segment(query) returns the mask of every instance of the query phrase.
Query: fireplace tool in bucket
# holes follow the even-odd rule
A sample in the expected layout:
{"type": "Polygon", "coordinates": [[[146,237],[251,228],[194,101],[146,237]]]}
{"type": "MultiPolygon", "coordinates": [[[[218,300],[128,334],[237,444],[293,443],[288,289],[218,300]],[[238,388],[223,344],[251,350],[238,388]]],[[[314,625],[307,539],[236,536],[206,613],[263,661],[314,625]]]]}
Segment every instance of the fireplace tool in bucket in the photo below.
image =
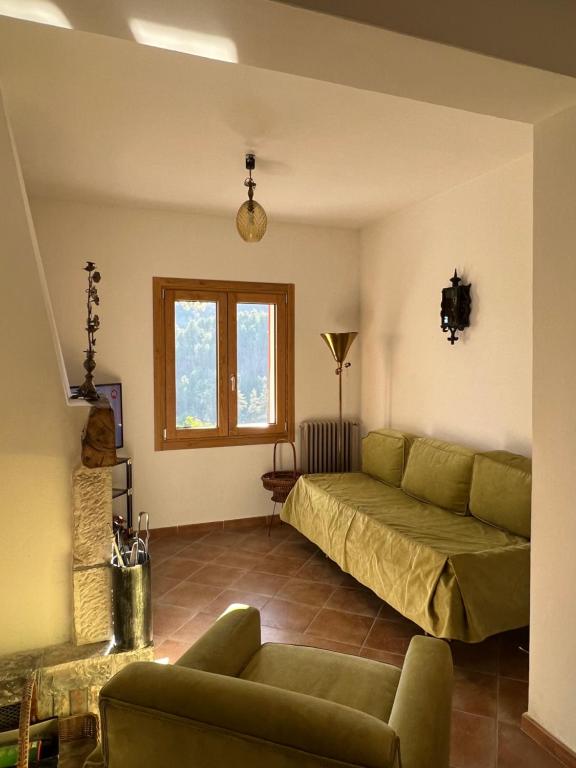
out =
{"type": "Polygon", "coordinates": [[[151,581],[150,558],[148,550],[149,536],[149,522],[148,513],[140,512],[138,519],[138,527],[135,535],[123,542],[120,536],[112,538],[113,544],[112,568],[113,616],[115,647],[120,650],[132,650],[145,647],[152,643],[151,581]]]}

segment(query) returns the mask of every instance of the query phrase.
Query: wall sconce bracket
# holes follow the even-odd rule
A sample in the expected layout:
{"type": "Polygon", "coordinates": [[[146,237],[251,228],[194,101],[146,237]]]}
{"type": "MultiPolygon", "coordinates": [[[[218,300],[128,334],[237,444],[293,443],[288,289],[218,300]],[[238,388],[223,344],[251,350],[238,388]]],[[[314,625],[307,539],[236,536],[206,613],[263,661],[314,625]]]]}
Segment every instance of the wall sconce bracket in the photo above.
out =
{"type": "Polygon", "coordinates": [[[454,274],[450,281],[453,286],[442,289],[441,314],[441,328],[444,333],[450,333],[448,339],[452,347],[459,338],[456,334],[457,331],[462,331],[470,325],[471,300],[470,290],[472,284],[461,285],[461,279],[457,274],[456,268],[454,274]]]}

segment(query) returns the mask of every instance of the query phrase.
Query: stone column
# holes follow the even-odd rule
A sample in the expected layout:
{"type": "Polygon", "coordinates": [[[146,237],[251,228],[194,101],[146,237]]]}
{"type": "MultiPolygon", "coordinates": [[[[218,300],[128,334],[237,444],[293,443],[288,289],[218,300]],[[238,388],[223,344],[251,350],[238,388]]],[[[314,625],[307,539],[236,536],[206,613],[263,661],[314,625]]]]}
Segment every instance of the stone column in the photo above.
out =
{"type": "Polygon", "coordinates": [[[112,527],[112,470],[108,468],[92,469],[81,467],[75,470],[73,477],[73,557],[74,641],[79,645],[98,642],[111,639],[112,635],[110,566],[112,527]]]}

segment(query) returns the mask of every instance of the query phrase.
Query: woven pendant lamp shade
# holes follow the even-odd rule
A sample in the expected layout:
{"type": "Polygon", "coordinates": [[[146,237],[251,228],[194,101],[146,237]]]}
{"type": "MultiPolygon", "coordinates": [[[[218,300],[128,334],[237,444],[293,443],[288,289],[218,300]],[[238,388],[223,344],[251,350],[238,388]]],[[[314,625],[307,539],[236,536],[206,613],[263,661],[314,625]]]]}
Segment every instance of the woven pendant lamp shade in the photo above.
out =
{"type": "Polygon", "coordinates": [[[265,212],[261,205],[254,200],[247,200],[241,206],[238,211],[236,219],[236,224],[238,232],[244,241],[249,242],[256,242],[260,241],[266,232],[267,224],[267,217],[265,212]]]}

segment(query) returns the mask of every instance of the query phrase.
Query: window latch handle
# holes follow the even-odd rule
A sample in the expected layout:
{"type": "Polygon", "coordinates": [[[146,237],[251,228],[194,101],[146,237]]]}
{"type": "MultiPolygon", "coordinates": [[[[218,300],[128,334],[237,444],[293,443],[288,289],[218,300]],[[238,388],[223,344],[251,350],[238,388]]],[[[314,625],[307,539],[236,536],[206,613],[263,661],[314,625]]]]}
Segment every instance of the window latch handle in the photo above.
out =
{"type": "Polygon", "coordinates": [[[236,390],[236,377],[233,373],[230,377],[231,384],[231,388],[233,392],[236,390]]]}

